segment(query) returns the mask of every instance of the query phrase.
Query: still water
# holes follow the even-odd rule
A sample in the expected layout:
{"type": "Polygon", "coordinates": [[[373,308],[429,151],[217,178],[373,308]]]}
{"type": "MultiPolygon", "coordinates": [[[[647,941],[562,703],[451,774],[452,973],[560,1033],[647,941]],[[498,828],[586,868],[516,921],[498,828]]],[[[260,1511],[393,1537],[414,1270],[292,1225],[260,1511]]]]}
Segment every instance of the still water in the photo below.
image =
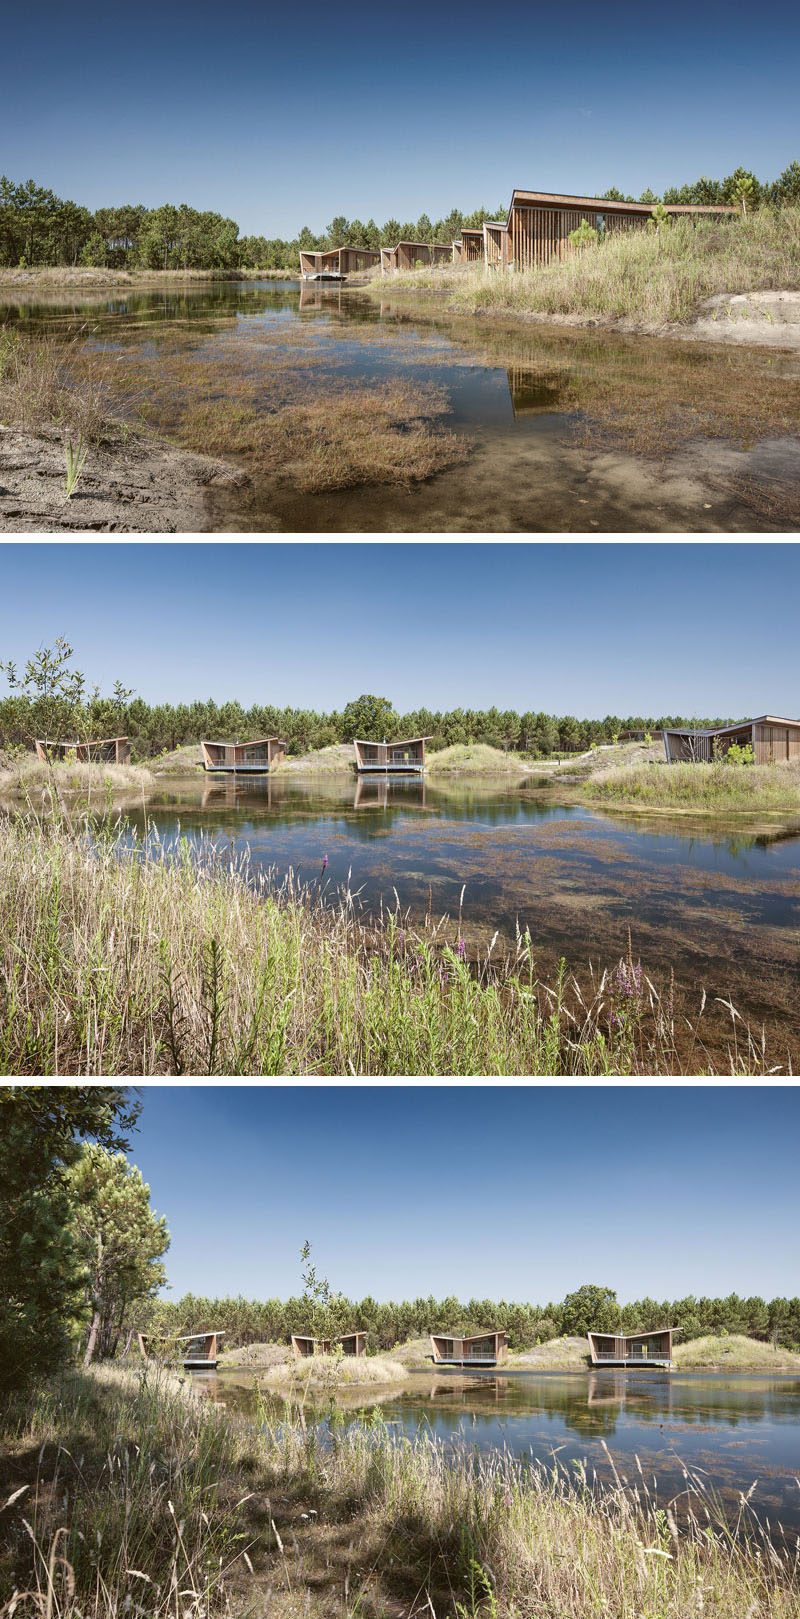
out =
{"type": "Polygon", "coordinates": [[[715,998],[730,997],[741,1015],[765,1030],[775,1065],[800,1059],[796,980],[800,961],[800,818],[728,821],[594,809],[565,800],[566,789],[517,783],[497,785],[461,779],[457,784],[359,781],[339,777],[271,778],[245,786],[230,780],[164,778],[143,806],[132,804],[125,815],[141,836],[146,820],[168,847],[179,836],[233,858],[248,850],[252,865],[282,881],[290,869],[334,900],[347,889],[367,916],[399,904],[416,918],[459,917],[470,951],[484,951],[494,931],[512,949],[518,930],[530,929],[540,976],[549,980],[562,957],[578,972],[614,967],[626,950],[630,928],[633,953],[663,991],[673,968],[686,1012],[694,1015],[706,990],[708,1027],[730,1029],[730,1015],[715,998]]]}
{"type": "Polygon", "coordinates": [[[211,529],[241,531],[632,532],[792,531],[800,521],[800,418],[797,358],[779,351],[742,350],[601,331],[468,318],[383,286],[379,298],[360,289],[255,281],[187,285],[182,288],[20,295],[5,288],[0,299],[0,320],[24,331],[54,333],[111,360],[112,411],[169,436],[242,465],[252,475],[249,488],[213,499],[208,518],[211,529]],[[468,441],[467,459],[419,482],[389,485],[371,480],[324,492],[303,493],[297,469],[266,473],[242,420],[273,417],[287,407],[327,400],[335,423],[337,403],[353,389],[379,389],[398,382],[413,389],[435,387],[443,397],[435,425],[468,441]]]}
{"type": "MultiPolygon", "coordinates": [[[[642,1476],[660,1504],[673,1503],[679,1517],[689,1509],[692,1473],[721,1501],[730,1520],[735,1520],[740,1498],[756,1482],[750,1504],[760,1520],[796,1533],[800,1528],[800,1381],[797,1377],[606,1371],[585,1373],[460,1374],[443,1372],[412,1372],[402,1389],[351,1391],[338,1402],[352,1413],[379,1409],[382,1420],[407,1436],[428,1431],[449,1446],[474,1448],[483,1453],[500,1450],[553,1467],[554,1461],[570,1477],[580,1461],[602,1481],[612,1482],[612,1462],[628,1485],[642,1487],[642,1476]]],[[[254,1418],[256,1373],[225,1371],[197,1377],[211,1396],[254,1418]]],[[[280,1416],[281,1401],[274,1399],[274,1415],[280,1416]]]]}

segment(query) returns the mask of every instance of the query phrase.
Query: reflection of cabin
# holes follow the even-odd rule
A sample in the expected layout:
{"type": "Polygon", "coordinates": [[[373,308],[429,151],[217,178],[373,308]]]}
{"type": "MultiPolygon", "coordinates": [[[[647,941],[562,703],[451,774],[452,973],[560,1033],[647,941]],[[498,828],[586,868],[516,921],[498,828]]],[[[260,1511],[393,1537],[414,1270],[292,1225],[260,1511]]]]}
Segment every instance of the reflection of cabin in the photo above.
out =
{"type": "Polygon", "coordinates": [[[354,739],[357,771],[359,775],[421,775],[425,768],[425,744],[429,737],[423,737],[394,741],[390,743],[354,739]]]}
{"type": "MultiPolygon", "coordinates": [[[[291,1345],[295,1360],[306,1358],[316,1355],[328,1355],[332,1353],[334,1340],[323,1338],[315,1338],[309,1335],[292,1334],[291,1345]]],[[[335,1342],[341,1345],[343,1355],[361,1358],[366,1356],[367,1335],[366,1331],[356,1331],[339,1337],[335,1342]]]]}
{"type": "Polygon", "coordinates": [[[474,1336],[431,1334],[432,1357],[435,1364],[494,1366],[507,1358],[508,1348],[506,1331],[491,1330],[474,1336]]]}
{"type": "Polygon", "coordinates": [[[672,1366],[672,1342],[675,1329],[671,1327],[651,1331],[632,1334],[604,1334],[593,1332],[587,1333],[592,1365],[624,1366],[639,1365],[672,1366]]]}
{"type": "Polygon", "coordinates": [[[273,766],[282,762],[285,756],[286,744],[277,738],[272,737],[249,742],[221,742],[201,741],[203,770],[229,774],[265,774],[273,766]]]}
{"type": "Polygon", "coordinates": [[[347,246],[325,250],[301,250],[300,255],[301,278],[310,280],[327,279],[344,279],[347,274],[366,270],[377,266],[381,259],[380,251],[347,246]]]}
{"type": "Polygon", "coordinates": [[[800,761],[800,721],[766,715],[754,720],[731,725],[699,729],[677,728],[664,729],[663,736],[667,761],[710,762],[716,757],[725,755],[732,744],[752,745],[755,763],[760,764],[787,761],[800,761]]]}
{"type": "Polygon", "coordinates": [[[35,746],[38,759],[42,762],[53,762],[73,759],[78,762],[125,764],[130,763],[131,749],[127,736],[121,736],[97,740],[63,741],[36,740],[35,746]]]}
{"type": "Polygon", "coordinates": [[[175,1343],[186,1346],[181,1356],[184,1369],[216,1369],[218,1339],[225,1335],[222,1331],[215,1330],[207,1333],[192,1334],[174,1338],[138,1333],[140,1353],[144,1359],[151,1358],[158,1345],[169,1346],[175,1343]]]}
{"type": "Polygon", "coordinates": [[[398,806],[426,807],[427,784],[423,774],[415,772],[398,779],[392,778],[387,774],[375,774],[359,775],[356,782],[354,800],[354,809],[386,809],[398,806]]]}
{"type": "Polygon", "coordinates": [[[450,261],[452,257],[452,245],[436,243],[427,243],[402,240],[393,248],[384,246],[380,251],[381,272],[385,274],[391,271],[411,270],[421,266],[429,266],[450,261]]]}

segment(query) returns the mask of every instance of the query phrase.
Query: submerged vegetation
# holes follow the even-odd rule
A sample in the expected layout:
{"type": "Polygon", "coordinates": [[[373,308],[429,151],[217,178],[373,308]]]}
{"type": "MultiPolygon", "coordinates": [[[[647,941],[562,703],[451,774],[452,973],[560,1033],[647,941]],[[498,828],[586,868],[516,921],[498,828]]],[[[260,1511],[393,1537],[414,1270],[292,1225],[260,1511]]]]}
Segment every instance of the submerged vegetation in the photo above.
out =
{"type": "Polygon", "coordinates": [[[6,925],[0,955],[0,992],[6,1011],[0,1038],[0,1068],[14,1074],[430,1074],[641,1074],[720,1071],[741,1074],[769,1072],[770,1054],[730,1007],[727,1033],[679,1012],[672,987],[662,995],[630,957],[581,983],[564,970],[552,984],[537,975],[534,942],[525,932],[510,953],[495,953],[496,935],[485,954],[470,962],[458,924],[429,916],[417,925],[397,910],[366,924],[349,889],[337,897],[327,894],[321,880],[301,888],[291,874],[278,885],[269,873],[249,869],[247,854],[223,859],[211,847],[196,854],[183,842],[166,855],[154,834],[146,844],[33,820],[7,816],[0,826],[0,889],[6,925]]]}
{"type": "Polygon", "coordinates": [[[409,272],[392,278],[392,291],[402,286],[440,290],[455,311],[473,314],[531,315],[628,322],[651,328],[688,320],[703,301],[713,296],[758,290],[800,290],[800,205],[776,211],[765,209],[726,222],[677,218],[657,230],[612,233],[592,246],[573,251],[567,258],[535,270],[504,275],[465,266],[409,272]]]}
{"type": "Polygon", "coordinates": [[[663,1509],[641,1467],[633,1485],[603,1485],[584,1466],[573,1479],[561,1465],[525,1467],[505,1452],[483,1457],[446,1447],[425,1434],[409,1442],[373,1418],[332,1430],[329,1444],[288,1405],[281,1413],[264,1402],[258,1429],[153,1369],[139,1376],[107,1369],[61,1377],[5,1412],[4,1510],[0,1525],[0,1615],[22,1619],[114,1619],[122,1612],[154,1619],[210,1619],[266,1610],[275,1619],[356,1619],[425,1612],[440,1619],[535,1619],[546,1613],[562,1619],[677,1619],[702,1614],[704,1619],[798,1619],[800,1584],[795,1550],[776,1528],[770,1540],[744,1497],[731,1525],[699,1472],[687,1467],[681,1498],[663,1509]]]}

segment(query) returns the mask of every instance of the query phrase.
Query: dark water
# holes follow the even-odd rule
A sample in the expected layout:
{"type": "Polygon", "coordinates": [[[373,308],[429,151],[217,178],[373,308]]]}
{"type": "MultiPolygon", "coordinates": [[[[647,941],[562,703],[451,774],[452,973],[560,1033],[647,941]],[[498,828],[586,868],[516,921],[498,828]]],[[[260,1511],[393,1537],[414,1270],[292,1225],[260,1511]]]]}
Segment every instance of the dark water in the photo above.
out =
{"type": "MultiPolygon", "coordinates": [[[[409,1435],[428,1430],[448,1445],[473,1447],[484,1453],[501,1450],[551,1466],[555,1462],[570,1476],[580,1461],[602,1481],[612,1481],[612,1460],[623,1480],[642,1489],[637,1457],[648,1486],[661,1505],[672,1501],[679,1516],[687,1511],[690,1502],[684,1470],[694,1473],[721,1502],[731,1522],[736,1518],[740,1496],[756,1483],[750,1504],[760,1520],[796,1532],[800,1527],[800,1380],[795,1377],[612,1371],[581,1374],[538,1373],[490,1374],[411,1373],[401,1391],[348,1391],[342,1402],[346,1411],[379,1409],[382,1420],[409,1435]]],[[[249,1415],[255,1415],[255,1374],[230,1371],[200,1378],[210,1395],[249,1415]]]]}
{"type": "MultiPolygon", "coordinates": [[[[248,850],[254,867],[273,870],[279,882],[291,868],[306,882],[323,882],[330,899],[347,887],[368,914],[399,903],[417,917],[462,916],[463,935],[477,954],[497,929],[501,940],[513,945],[517,928],[530,928],[541,976],[550,977],[562,956],[576,970],[613,968],[626,950],[630,928],[634,955],[662,989],[673,967],[689,1013],[697,1011],[704,988],[711,1013],[717,997],[730,997],[742,1016],[765,1027],[776,1067],[800,1049],[797,1012],[797,977],[800,960],[800,818],[722,821],[599,810],[559,801],[553,788],[468,782],[441,786],[429,782],[358,782],[347,777],[259,780],[246,787],[226,779],[165,780],[147,800],[146,817],[167,843],[179,834],[194,843],[208,842],[223,855],[248,850]]],[[[127,817],[141,834],[146,810],[132,806],[127,817]]],[[[716,1007],[727,1028],[731,1015],[716,1007]]]]}
{"type": "Polygon", "coordinates": [[[216,530],[251,531],[623,532],[792,530],[800,519],[800,414],[797,403],[797,362],[779,352],[738,354],[729,349],[591,331],[467,319],[386,293],[378,300],[357,289],[270,282],[192,283],[181,289],[114,289],[89,296],[68,290],[30,300],[4,290],[0,322],[72,338],[136,366],[135,383],[119,388],[118,411],[136,420],[137,402],[147,399],[148,424],[197,448],[205,447],[186,426],[193,408],[226,402],[272,413],[309,387],[335,390],[400,381],[443,389],[446,399],[437,424],[470,439],[470,460],[411,487],[371,485],[318,494],[298,494],[287,479],[262,473],[222,437],[209,446],[248,467],[254,478],[247,490],[217,497],[209,520],[216,530]],[[609,439],[609,402],[626,420],[609,439]]]}

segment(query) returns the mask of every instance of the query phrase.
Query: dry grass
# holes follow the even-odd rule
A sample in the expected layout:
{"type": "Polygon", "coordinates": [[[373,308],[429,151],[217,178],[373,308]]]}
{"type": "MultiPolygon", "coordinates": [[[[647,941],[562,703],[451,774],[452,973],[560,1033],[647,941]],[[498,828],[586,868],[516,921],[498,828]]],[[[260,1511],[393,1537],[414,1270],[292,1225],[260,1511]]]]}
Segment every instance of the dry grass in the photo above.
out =
{"type": "Polygon", "coordinates": [[[800,1374],[800,1355],[787,1349],[742,1335],[725,1333],[724,1335],[709,1335],[674,1345],[673,1357],[680,1371],[698,1368],[716,1368],[748,1371],[761,1370],[768,1372],[793,1371],[800,1374]]]}
{"type": "Polygon", "coordinates": [[[509,1365],[545,1369],[586,1370],[589,1359],[588,1343],[585,1338],[573,1336],[552,1339],[520,1353],[513,1353],[509,1359],[509,1365]]]}
{"type": "Polygon", "coordinates": [[[243,1346],[226,1350],[219,1356],[218,1364],[222,1368],[259,1368],[288,1362],[292,1354],[291,1348],[285,1343],[267,1342],[254,1342],[243,1346]]]}
{"type": "Polygon", "coordinates": [[[661,1505],[641,1468],[631,1484],[601,1484],[588,1468],[569,1476],[560,1466],[524,1468],[505,1451],[480,1457],[467,1448],[449,1452],[430,1436],[395,1437],[376,1414],[367,1422],[334,1425],[327,1445],[316,1427],[264,1403],[258,1429],[152,1372],[145,1378],[76,1374],[61,1379],[5,1416],[4,1510],[0,1516],[0,1606],[1,1619],[200,1619],[266,1614],[272,1619],[420,1619],[709,1619],[799,1619],[798,1549],[774,1524],[771,1540],[758,1526],[744,1496],[734,1521],[726,1520],[701,1474],[687,1468],[679,1496],[661,1505]]]}
{"type": "Polygon", "coordinates": [[[452,745],[427,755],[428,774],[432,775],[463,774],[497,775],[513,774],[516,778],[531,771],[531,764],[514,753],[495,748],[487,744],[472,743],[452,745]]]}
{"type": "Polygon", "coordinates": [[[154,778],[150,770],[144,766],[106,763],[58,762],[50,765],[26,754],[23,759],[0,765],[0,793],[48,802],[62,795],[103,798],[109,788],[116,794],[137,791],[154,786],[154,778]]]}
{"type": "Polygon", "coordinates": [[[725,222],[676,220],[659,232],[635,231],[612,234],[598,247],[573,252],[566,260],[535,271],[505,275],[485,271],[482,266],[465,273],[457,268],[409,273],[391,280],[392,290],[399,285],[445,289],[455,309],[478,313],[507,312],[632,322],[650,329],[690,318],[705,299],[720,293],[734,294],[759,290],[792,290],[800,288],[800,208],[786,208],[776,212],[766,209],[725,222]]]}
{"type": "Polygon", "coordinates": [[[261,1380],[265,1387],[286,1390],[335,1392],[338,1388],[380,1386],[405,1382],[408,1374],[405,1366],[397,1359],[384,1356],[362,1357],[318,1354],[299,1361],[293,1360],[269,1367],[261,1380]]]}
{"type": "Polygon", "coordinates": [[[365,923],[351,891],[328,895],[319,880],[304,887],[249,866],[249,858],[177,841],[165,852],[154,829],[145,845],[123,843],[109,824],[80,827],[10,815],[0,821],[0,902],[5,920],[0,945],[0,1071],[17,1075],[352,1074],[386,1075],[772,1073],[763,1036],[755,1036],[726,1001],[684,1018],[672,983],[661,993],[631,957],[581,983],[564,969],[550,984],[537,977],[534,944],[526,930],[507,951],[496,950],[497,934],[483,953],[469,960],[457,920],[429,916],[417,924],[397,910],[365,923]]]}
{"type": "Polygon", "coordinates": [[[0,421],[33,432],[51,423],[82,435],[85,442],[96,443],[102,439],[109,408],[114,360],[109,356],[93,352],[90,365],[86,363],[85,343],[89,328],[78,331],[67,341],[54,337],[24,337],[8,326],[0,328],[0,421]]]}
{"type": "Polygon", "coordinates": [[[736,766],[719,761],[712,764],[673,763],[634,765],[606,771],[589,780],[582,789],[584,797],[592,801],[646,807],[688,809],[711,813],[799,810],[800,806],[800,765],[792,763],[751,766],[736,766]]]}

